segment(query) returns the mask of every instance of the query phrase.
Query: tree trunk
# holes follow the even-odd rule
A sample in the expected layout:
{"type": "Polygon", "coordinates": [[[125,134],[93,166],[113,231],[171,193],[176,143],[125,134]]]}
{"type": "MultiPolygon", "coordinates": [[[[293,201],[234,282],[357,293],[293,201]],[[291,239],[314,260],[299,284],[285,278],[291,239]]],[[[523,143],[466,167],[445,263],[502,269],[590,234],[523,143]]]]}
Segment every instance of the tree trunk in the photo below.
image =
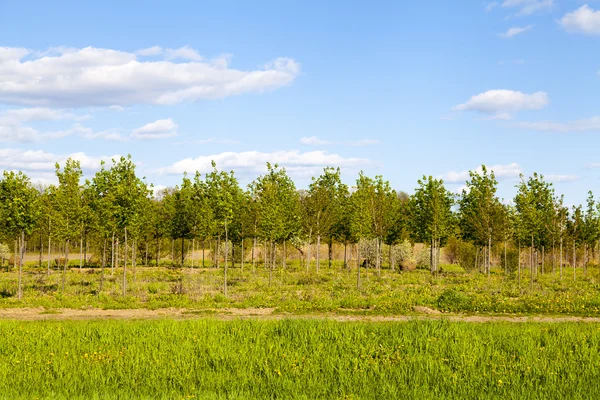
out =
{"type": "Polygon", "coordinates": [[[518,283],[520,287],[521,277],[521,249],[520,242],[519,240],[518,249],[518,283]]]}
{"type": "Polygon", "coordinates": [[[39,245],[39,268],[41,269],[43,261],[43,238],[41,233],[40,231],[39,240],[40,238],[39,245]]]}
{"type": "Polygon", "coordinates": [[[244,239],[242,236],[241,243],[241,270],[242,274],[244,270],[244,255],[245,251],[244,246],[244,239]]]}
{"type": "Polygon", "coordinates": [[[272,246],[272,242],[269,242],[269,248],[270,252],[269,261],[269,287],[271,286],[272,278],[272,252],[273,254],[272,246]]]}
{"type": "Polygon", "coordinates": [[[126,281],[127,265],[127,241],[128,243],[127,234],[127,227],[125,227],[124,230],[124,236],[125,244],[124,242],[125,247],[124,256],[124,260],[123,281],[123,296],[126,296],[127,280],[126,281]]]}
{"type": "Polygon", "coordinates": [[[20,241],[20,252],[18,280],[18,299],[21,300],[22,298],[22,278],[23,260],[25,252],[25,232],[21,230],[20,241]]]}
{"type": "Polygon", "coordinates": [[[132,257],[134,277],[134,283],[136,282],[137,278],[137,240],[135,239],[133,239],[132,257]]]}
{"type": "Polygon", "coordinates": [[[205,239],[203,239],[202,244],[202,266],[204,269],[205,265],[205,239]]]}
{"type": "Polygon", "coordinates": [[[101,265],[101,275],[100,288],[98,294],[98,295],[102,292],[103,288],[104,280],[104,271],[106,260],[106,249],[107,245],[106,243],[107,239],[105,238],[104,237],[103,244],[103,249],[101,265]]]}
{"type": "Polygon", "coordinates": [[[559,259],[560,278],[562,281],[563,275],[563,240],[562,236],[560,240],[559,259]]]}
{"type": "Polygon", "coordinates": [[[255,237],[253,238],[252,253],[252,270],[253,274],[255,274],[256,268],[256,262],[255,257],[257,238],[255,237]]]}
{"type": "Polygon", "coordinates": [[[227,273],[228,253],[228,237],[227,220],[225,220],[224,229],[225,227],[225,250],[224,271],[224,296],[227,297],[227,273]]]}
{"type": "Polygon", "coordinates": [[[50,271],[51,247],[51,237],[49,233],[48,238],[48,252],[47,269],[47,273],[48,277],[50,275],[50,271]]]}
{"type": "Polygon", "coordinates": [[[114,268],[115,254],[115,250],[114,231],[113,231],[112,235],[112,239],[111,246],[112,244],[111,255],[111,276],[114,275],[114,268]]]}
{"type": "Polygon", "coordinates": [[[63,294],[65,290],[65,277],[68,264],[69,250],[70,239],[67,239],[65,245],[65,260],[63,268],[62,281],[62,290],[63,294]]]}
{"type": "Polygon", "coordinates": [[[491,234],[488,238],[488,253],[487,270],[487,274],[489,278],[491,274],[491,234]]]}
{"type": "Polygon", "coordinates": [[[17,267],[17,256],[19,252],[18,245],[18,240],[15,240],[14,243],[14,250],[13,265],[13,269],[16,269],[17,267]]]}
{"type": "Polygon", "coordinates": [[[344,269],[348,269],[347,258],[347,243],[345,240],[344,245],[344,269]]]}
{"type": "Polygon", "coordinates": [[[175,255],[174,253],[175,243],[175,239],[171,239],[172,244],[171,249],[172,254],[170,255],[172,255],[171,260],[172,258],[172,266],[174,266],[175,255]]]}
{"type": "Polygon", "coordinates": [[[573,281],[577,280],[576,279],[576,245],[574,240],[573,247],[573,281]]]}
{"type": "Polygon", "coordinates": [[[309,269],[311,261],[311,236],[312,228],[309,234],[307,246],[307,255],[306,272],[309,273],[309,269]]]}
{"type": "Polygon", "coordinates": [[[332,267],[333,250],[332,248],[333,242],[333,238],[330,234],[328,242],[328,268],[331,269],[332,267]]]}
{"type": "Polygon", "coordinates": [[[360,260],[361,256],[360,253],[360,245],[358,244],[356,244],[357,250],[357,289],[360,289],[360,281],[361,283],[360,274],[360,260]]]}
{"type": "Polygon", "coordinates": [[[284,240],[283,243],[282,264],[284,272],[286,269],[287,258],[286,257],[286,240],[284,240]]]}
{"type": "Polygon", "coordinates": [[[533,270],[534,267],[533,262],[533,255],[534,243],[534,239],[533,235],[531,235],[531,239],[530,256],[530,287],[533,288],[533,277],[534,279],[533,270]]]}
{"type": "Polygon", "coordinates": [[[542,246],[542,255],[541,268],[541,272],[543,276],[545,272],[545,246],[542,246]]]}
{"type": "Polygon", "coordinates": [[[434,254],[434,247],[435,247],[434,243],[434,239],[433,236],[431,240],[430,255],[430,273],[433,274],[435,273],[434,254]]]}
{"type": "Polygon", "coordinates": [[[80,233],[80,246],[79,250],[80,250],[79,270],[81,271],[83,262],[83,233],[80,233]]]}
{"type": "Polygon", "coordinates": [[[316,271],[318,275],[320,268],[320,235],[317,235],[317,241],[316,260],[316,271]]]}
{"type": "Polygon", "coordinates": [[[184,250],[185,240],[182,236],[181,241],[181,267],[184,267],[185,254],[184,250]]]}

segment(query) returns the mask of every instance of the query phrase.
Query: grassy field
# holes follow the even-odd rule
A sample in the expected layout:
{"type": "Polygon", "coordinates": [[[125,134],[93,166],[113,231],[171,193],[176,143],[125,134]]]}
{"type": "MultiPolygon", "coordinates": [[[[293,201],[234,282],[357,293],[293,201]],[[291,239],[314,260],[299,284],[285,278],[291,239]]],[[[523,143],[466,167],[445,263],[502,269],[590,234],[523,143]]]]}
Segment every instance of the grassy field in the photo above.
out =
{"type": "Polygon", "coordinates": [[[214,268],[186,268],[146,267],[128,268],[128,288],[126,297],[122,292],[122,269],[106,270],[102,279],[100,269],[82,269],[73,266],[66,274],[64,291],[60,272],[53,270],[48,277],[46,270],[28,266],[24,273],[24,293],[22,301],[17,298],[17,272],[0,272],[0,307],[26,307],[71,308],[91,307],[111,309],[134,308],[147,308],[154,309],[167,307],[188,308],[274,308],[278,311],[297,314],[330,312],[364,315],[396,315],[413,313],[413,306],[425,306],[445,312],[497,314],[526,314],[599,316],[600,312],[600,272],[597,268],[577,269],[575,281],[571,269],[565,269],[562,280],[558,272],[539,274],[531,285],[527,270],[519,277],[514,274],[507,276],[500,270],[492,270],[491,277],[475,272],[467,272],[456,266],[443,266],[444,272],[437,277],[424,270],[400,272],[383,269],[380,276],[373,270],[361,271],[361,282],[358,290],[356,269],[345,271],[337,263],[332,268],[322,267],[318,275],[313,266],[309,274],[298,266],[291,265],[285,271],[278,269],[270,273],[261,266],[254,271],[247,265],[243,272],[240,267],[228,269],[228,296],[223,296],[223,270],[214,268]]]}
{"type": "Polygon", "coordinates": [[[0,321],[0,398],[7,398],[297,398],[304,399],[327,398],[352,399],[431,398],[588,399],[600,397],[600,324],[515,324],[497,323],[473,324],[438,321],[398,323],[333,322],[324,320],[235,321],[197,320],[19,322],[0,321]]]}

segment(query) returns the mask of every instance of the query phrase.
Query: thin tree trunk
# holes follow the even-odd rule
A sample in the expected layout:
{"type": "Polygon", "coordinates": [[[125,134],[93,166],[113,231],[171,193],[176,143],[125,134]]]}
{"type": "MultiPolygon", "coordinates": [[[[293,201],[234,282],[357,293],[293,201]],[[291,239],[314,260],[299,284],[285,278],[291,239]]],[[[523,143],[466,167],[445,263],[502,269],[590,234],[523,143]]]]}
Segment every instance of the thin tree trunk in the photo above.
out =
{"type": "Polygon", "coordinates": [[[559,259],[559,263],[560,263],[559,267],[560,271],[560,278],[562,281],[563,275],[563,239],[561,236],[560,243],[560,248],[559,253],[560,251],[559,259]]]}
{"type": "Polygon", "coordinates": [[[284,240],[283,243],[282,264],[284,272],[286,269],[286,265],[287,261],[286,256],[286,240],[284,240]]]}
{"type": "Polygon", "coordinates": [[[270,256],[269,259],[269,286],[271,286],[272,278],[272,256],[273,252],[272,245],[272,241],[270,242],[269,243],[270,256]]]}
{"type": "Polygon", "coordinates": [[[126,296],[127,282],[126,278],[127,268],[127,245],[128,241],[127,234],[127,227],[125,227],[124,230],[124,236],[125,244],[124,242],[125,247],[124,256],[124,260],[123,281],[123,296],[126,296]]]}
{"type": "Polygon", "coordinates": [[[331,269],[332,267],[333,251],[332,247],[333,243],[333,237],[330,235],[328,242],[328,268],[331,269]]]}
{"type": "Polygon", "coordinates": [[[18,299],[21,300],[22,298],[22,278],[23,260],[25,252],[25,240],[24,231],[21,231],[20,240],[20,252],[18,280],[18,299]]]}
{"type": "Polygon", "coordinates": [[[40,243],[39,256],[39,268],[41,269],[43,261],[43,238],[41,232],[40,233],[40,240],[39,245],[40,243]]]}
{"type": "Polygon", "coordinates": [[[307,246],[307,256],[306,271],[308,274],[309,270],[311,261],[311,241],[312,227],[311,230],[309,233],[308,241],[307,246]]]}
{"type": "Polygon", "coordinates": [[[48,238],[48,252],[47,269],[47,275],[50,276],[50,270],[51,246],[51,237],[49,233],[48,238]]]}
{"type": "Polygon", "coordinates": [[[132,258],[133,264],[134,280],[134,284],[137,280],[137,240],[133,238],[132,258]]]}
{"type": "Polygon", "coordinates": [[[542,255],[541,268],[541,272],[543,276],[545,272],[545,246],[542,246],[542,255]]]}
{"type": "Polygon", "coordinates": [[[344,245],[344,269],[348,269],[347,258],[347,243],[345,240],[344,245]]]}
{"type": "Polygon", "coordinates": [[[112,247],[111,252],[111,276],[114,275],[114,267],[115,255],[115,251],[114,230],[112,234],[112,239],[111,243],[112,247]]]}
{"type": "Polygon", "coordinates": [[[361,281],[360,276],[360,260],[361,256],[360,251],[360,245],[358,244],[356,244],[357,250],[357,289],[360,289],[360,285],[361,281]]]}
{"type": "Polygon", "coordinates": [[[65,260],[63,268],[62,281],[62,291],[64,294],[65,288],[65,277],[68,264],[69,260],[68,261],[69,253],[69,247],[70,241],[71,240],[67,239],[65,245],[65,260]]]}
{"type": "Polygon", "coordinates": [[[106,249],[107,245],[106,243],[107,239],[105,238],[104,237],[103,244],[103,249],[101,267],[101,275],[100,288],[98,294],[98,295],[102,292],[104,283],[104,272],[106,261],[106,249]]]}
{"type": "Polygon", "coordinates": [[[80,233],[80,249],[79,247],[80,252],[79,269],[81,272],[83,261],[83,233],[80,233]]]}
{"type": "Polygon", "coordinates": [[[224,229],[225,227],[225,248],[224,273],[224,296],[227,297],[227,273],[228,253],[228,237],[227,220],[225,220],[224,229]]]}
{"type": "Polygon", "coordinates": [[[257,238],[255,237],[253,238],[252,253],[252,271],[254,275],[256,271],[256,262],[255,257],[257,238]]]}
{"type": "Polygon", "coordinates": [[[17,267],[17,258],[19,253],[18,246],[18,240],[15,240],[14,243],[14,250],[13,265],[13,269],[16,269],[17,267]]]}
{"type": "Polygon", "coordinates": [[[520,287],[521,279],[521,250],[520,241],[519,239],[518,250],[518,283],[520,287]]]}
{"type": "Polygon", "coordinates": [[[573,281],[577,280],[576,279],[576,245],[574,240],[573,247],[573,281]]]}
{"type": "Polygon", "coordinates": [[[489,278],[491,274],[491,234],[488,238],[488,257],[487,274],[489,278]]]}
{"type": "Polygon", "coordinates": [[[243,274],[244,268],[244,239],[242,236],[241,243],[241,270],[243,274]]]}
{"type": "Polygon", "coordinates": [[[318,275],[320,268],[320,235],[317,235],[317,241],[316,260],[316,271],[318,275]]]}
{"type": "Polygon", "coordinates": [[[184,247],[185,243],[185,240],[182,236],[181,241],[181,267],[184,267],[185,257],[184,247]]]}

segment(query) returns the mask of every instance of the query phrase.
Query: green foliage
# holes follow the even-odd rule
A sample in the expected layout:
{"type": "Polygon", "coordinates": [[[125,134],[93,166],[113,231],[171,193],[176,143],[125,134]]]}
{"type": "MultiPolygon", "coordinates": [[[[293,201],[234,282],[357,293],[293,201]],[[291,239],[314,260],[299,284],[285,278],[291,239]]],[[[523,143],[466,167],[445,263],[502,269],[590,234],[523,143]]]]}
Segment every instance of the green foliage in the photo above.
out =
{"type": "Polygon", "coordinates": [[[20,234],[30,235],[35,226],[40,213],[38,202],[39,193],[31,184],[29,178],[21,172],[3,171],[3,177],[0,181],[0,230],[4,236],[13,239],[17,238],[20,234]]]}
{"type": "Polygon", "coordinates": [[[443,185],[443,181],[424,176],[418,183],[419,186],[411,197],[408,205],[410,216],[411,237],[418,242],[429,243],[433,240],[444,240],[452,233],[454,222],[454,216],[451,209],[454,203],[453,197],[446,189],[443,185]]]}

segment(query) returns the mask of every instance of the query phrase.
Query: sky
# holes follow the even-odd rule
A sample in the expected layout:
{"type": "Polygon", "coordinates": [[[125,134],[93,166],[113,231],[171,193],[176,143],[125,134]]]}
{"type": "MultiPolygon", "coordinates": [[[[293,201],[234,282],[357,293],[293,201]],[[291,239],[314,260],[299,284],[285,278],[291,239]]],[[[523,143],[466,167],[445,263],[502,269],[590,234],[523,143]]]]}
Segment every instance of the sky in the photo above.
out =
{"type": "Polygon", "coordinates": [[[92,177],[102,161],[131,153],[139,174],[159,188],[179,184],[183,173],[208,172],[213,159],[220,169],[233,170],[243,186],[265,172],[267,161],[283,166],[301,189],[326,166],[341,167],[344,182],[352,184],[361,170],[369,176],[382,175],[395,189],[412,193],[423,175],[443,178],[450,191],[461,192],[469,173],[484,164],[494,171],[499,182],[499,196],[508,201],[515,193],[520,174],[542,173],[569,205],[584,203],[588,190],[597,191],[600,181],[600,0],[394,1],[126,1],[0,1],[0,169],[24,171],[34,182],[55,183],[55,165],[71,157],[80,160],[86,177],[92,177]]]}

